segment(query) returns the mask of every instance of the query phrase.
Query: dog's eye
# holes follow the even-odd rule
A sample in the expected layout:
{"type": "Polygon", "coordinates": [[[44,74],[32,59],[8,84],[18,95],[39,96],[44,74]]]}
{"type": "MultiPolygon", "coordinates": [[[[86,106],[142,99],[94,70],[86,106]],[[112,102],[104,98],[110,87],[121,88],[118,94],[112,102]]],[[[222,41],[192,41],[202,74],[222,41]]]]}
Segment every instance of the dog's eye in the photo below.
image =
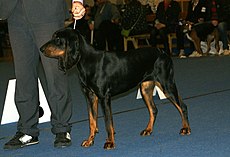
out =
{"type": "Polygon", "coordinates": [[[63,44],[62,43],[60,38],[55,38],[55,44],[59,45],[63,44]]]}

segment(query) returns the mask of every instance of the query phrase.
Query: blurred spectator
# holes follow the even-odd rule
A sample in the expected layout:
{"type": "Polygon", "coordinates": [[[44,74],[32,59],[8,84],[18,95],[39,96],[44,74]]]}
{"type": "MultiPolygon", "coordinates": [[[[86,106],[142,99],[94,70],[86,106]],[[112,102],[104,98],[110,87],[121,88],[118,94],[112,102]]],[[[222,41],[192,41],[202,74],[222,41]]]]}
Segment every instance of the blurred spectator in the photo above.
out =
{"type": "Polygon", "coordinates": [[[148,24],[146,20],[146,18],[147,8],[141,4],[138,0],[125,0],[125,9],[122,15],[122,24],[121,22],[122,28],[126,29],[130,29],[132,26],[133,28],[130,33],[130,35],[134,35],[141,34],[149,32],[148,24]]]}
{"type": "Polygon", "coordinates": [[[176,32],[176,28],[178,24],[179,19],[179,15],[181,11],[181,10],[180,6],[178,2],[173,0],[164,0],[158,4],[156,14],[156,19],[155,19],[153,28],[151,31],[150,41],[152,46],[155,47],[156,47],[157,43],[157,35],[160,35],[161,40],[163,41],[164,47],[165,52],[169,54],[170,55],[169,45],[168,40],[168,34],[171,33],[176,32]]]}
{"type": "Polygon", "coordinates": [[[97,10],[99,4],[97,0],[94,0],[94,5],[91,7],[90,12],[90,20],[93,21],[94,21],[94,20],[97,10]]]}
{"type": "Polygon", "coordinates": [[[90,29],[95,31],[94,32],[94,44],[95,48],[101,50],[105,50],[106,48],[106,41],[108,44],[108,50],[112,51],[115,50],[121,50],[122,40],[120,33],[121,29],[119,28],[119,24],[121,16],[119,11],[115,4],[113,4],[107,0],[96,0],[96,12],[94,16],[94,22],[90,24],[90,29]]]}
{"type": "Polygon", "coordinates": [[[200,22],[204,22],[206,14],[206,0],[191,0],[188,5],[187,12],[186,21],[192,24],[198,23],[200,22]]]}
{"type": "Polygon", "coordinates": [[[211,21],[214,26],[218,26],[219,34],[220,32],[220,38],[223,43],[223,54],[226,55],[230,55],[230,53],[228,43],[228,39],[227,30],[228,26],[227,25],[227,21],[229,20],[230,16],[230,1],[228,0],[207,0],[207,20],[211,21]]]}

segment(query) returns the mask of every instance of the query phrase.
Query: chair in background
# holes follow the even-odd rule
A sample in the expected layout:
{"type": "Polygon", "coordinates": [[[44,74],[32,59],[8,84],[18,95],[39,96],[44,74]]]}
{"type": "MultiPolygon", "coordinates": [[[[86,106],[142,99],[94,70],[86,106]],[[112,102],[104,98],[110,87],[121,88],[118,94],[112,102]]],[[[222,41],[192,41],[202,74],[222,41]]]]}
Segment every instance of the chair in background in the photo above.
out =
{"type": "Polygon", "coordinates": [[[135,35],[126,37],[124,37],[124,51],[127,51],[128,47],[128,42],[131,41],[135,49],[142,47],[150,47],[150,45],[148,39],[150,38],[150,34],[146,33],[146,34],[135,35]],[[143,44],[140,44],[139,40],[144,40],[145,42],[145,44],[141,43],[143,44]]]}

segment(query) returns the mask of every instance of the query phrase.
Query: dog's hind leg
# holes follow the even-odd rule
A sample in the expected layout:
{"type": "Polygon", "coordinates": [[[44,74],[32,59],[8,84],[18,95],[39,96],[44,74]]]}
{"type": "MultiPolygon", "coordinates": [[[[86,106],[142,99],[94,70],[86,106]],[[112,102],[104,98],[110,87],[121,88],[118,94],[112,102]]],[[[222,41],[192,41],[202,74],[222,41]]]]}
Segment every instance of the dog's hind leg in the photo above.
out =
{"type": "Polygon", "coordinates": [[[213,35],[208,35],[207,40],[207,49],[205,54],[206,56],[210,54],[209,53],[211,49],[211,43],[214,37],[213,35]]]}
{"type": "Polygon", "coordinates": [[[219,34],[218,29],[215,29],[214,36],[215,42],[215,46],[217,53],[218,55],[220,50],[220,45],[219,44],[220,38],[219,34]]]}
{"type": "Polygon", "coordinates": [[[189,124],[187,107],[186,105],[179,96],[178,93],[178,92],[174,78],[174,74],[172,60],[168,58],[169,59],[163,59],[157,63],[159,63],[160,64],[156,65],[156,81],[157,79],[156,85],[163,91],[166,96],[173,104],[176,107],[180,114],[182,119],[182,129],[180,130],[180,134],[183,135],[189,135],[191,132],[190,126],[189,124]]]}
{"type": "Polygon", "coordinates": [[[88,139],[83,141],[81,145],[83,147],[89,147],[93,145],[94,144],[94,140],[96,135],[96,133],[98,133],[97,121],[98,113],[98,97],[91,91],[85,88],[86,89],[83,89],[84,92],[87,99],[85,100],[87,100],[88,108],[88,115],[89,119],[90,133],[88,139]]]}
{"type": "MultiPolygon", "coordinates": [[[[180,130],[180,134],[183,135],[188,135],[192,132],[191,131],[188,119],[188,114],[187,107],[180,97],[177,93],[174,93],[174,94],[170,96],[170,93],[168,99],[172,102],[179,112],[181,116],[182,120],[182,129],[180,130]]],[[[176,85],[175,88],[176,90],[176,85]]]]}
{"type": "Polygon", "coordinates": [[[101,105],[104,116],[105,125],[107,133],[107,137],[108,136],[104,145],[104,149],[114,149],[115,147],[115,139],[114,134],[115,134],[114,130],[112,114],[111,103],[111,97],[109,93],[107,91],[107,93],[103,99],[101,99],[101,105]]]}
{"type": "Polygon", "coordinates": [[[149,113],[149,121],[146,128],[139,134],[142,136],[146,136],[151,134],[153,130],[153,129],[157,114],[158,111],[153,101],[153,90],[155,85],[154,81],[147,81],[142,83],[140,84],[142,85],[140,85],[142,97],[148,109],[149,113]]]}
{"type": "Polygon", "coordinates": [[[183,135],[188,135],[192,132],[191,131],[188,118],[188,113],[186,104],[184,103],[178,94],[177,88],[175,83],[169,82],[171,81],[166,81],[164,85],[158,85],[158,87],[162,89],[166,96],[172,103],[177,109],[179,112],[182,119],[182,129],[180,130],[180,134],[183,135]]]}
{"type": "Polygon", "coordinates": [[[207,40],[207,48],[206,55],[209,55],[209,53],[211,49],[211,44],[214,38],[215,44],[216,53],[218,54],[220,49],[219,42],[219,36],[217,31],[219,30],[215,29],[215,31],[210,35],[208,35],[207,40]]]}

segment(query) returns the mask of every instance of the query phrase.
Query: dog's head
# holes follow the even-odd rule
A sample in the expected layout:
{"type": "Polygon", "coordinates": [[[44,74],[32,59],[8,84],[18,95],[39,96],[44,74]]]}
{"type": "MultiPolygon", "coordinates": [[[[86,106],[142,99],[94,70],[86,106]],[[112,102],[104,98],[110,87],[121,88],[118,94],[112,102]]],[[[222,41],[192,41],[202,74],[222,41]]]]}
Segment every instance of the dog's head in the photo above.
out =
{"type": "Polygon", "coordinates": [[[80,33],[75,30],[74,30],[71,28],[65,28],[60,30],[59,30],[53,34],[52,39],[45,44],[40,48],[40,51],[46,56],[52,58],[56,58],[59,60],[59,64],[58,65],[60,70],[64,71],[65,72],[69,69],[71,68],[79,61],[80,57],[80,44],[82,36],[81,37],[80,33]]]}
{"type": "Polygon", "coordinates": [[[193,24],[188,22],[184,21],[182,25],[183,31],[183,33],[187,33],[191,31],[192,29],[193,24]]]}

